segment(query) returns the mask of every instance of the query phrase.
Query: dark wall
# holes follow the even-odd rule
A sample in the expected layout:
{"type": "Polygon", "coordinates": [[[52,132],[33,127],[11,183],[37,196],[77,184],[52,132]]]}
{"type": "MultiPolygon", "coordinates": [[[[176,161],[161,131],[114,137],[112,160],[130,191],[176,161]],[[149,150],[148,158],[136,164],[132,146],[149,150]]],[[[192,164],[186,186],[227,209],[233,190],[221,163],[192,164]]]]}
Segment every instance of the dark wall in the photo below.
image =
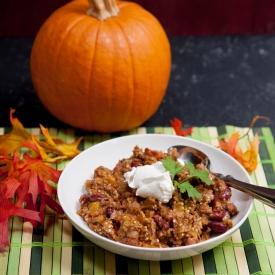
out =
{"type": "MultiPolygon", "coordinates": [[[[133,0],[141,5],[157,17],[162,24],[168,35],[209,35],[232,34],[258,34],[275,33],[275,0],[133,0]]],[[[0,37],[33,37],[46,19],[52,12],[69,1],[67,0],[0,0],[0,37]]]]}

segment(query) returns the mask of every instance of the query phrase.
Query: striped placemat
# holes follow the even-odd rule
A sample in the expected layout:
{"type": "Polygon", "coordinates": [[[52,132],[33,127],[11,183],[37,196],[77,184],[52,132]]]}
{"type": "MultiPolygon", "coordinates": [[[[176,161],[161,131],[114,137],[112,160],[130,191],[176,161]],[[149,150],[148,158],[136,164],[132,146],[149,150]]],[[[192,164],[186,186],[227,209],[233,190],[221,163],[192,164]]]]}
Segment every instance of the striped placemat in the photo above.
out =
{"type": "MultiPolygon", "coordinates": [[[[228,274],[232,275],[241,274],[275,274],[275,210],[255,200],[252,211],[247,220],[233,236],[217,247],[198,256],[172,261],[147,261],[128,258],[111,253],[95,245],[86,239],[76,230],[72,226],[68,220],[58,217],[51,210],[46,209],[45,224],[39,226],[38,230],[34,232],[29,223],[23,223],[22,219],[18,217],[11,218],[9,222],[9,233],[11,245],[7,252],[0,254],[0,275],[6,274],[13,275],[20,274],[24,275],[29,274],[34,275],[38,274],[53,275],[64,274],[106,275],[119,274],[140,275],[171,274],[175,275],[186,274],[217,274],[222,275],[228,274]]],[[[275,187],[275,145],[271,130],[267,127],[254,128],[252,133],[258,132],[260,141],[259,162],[257,170],[251,173],[251,178],[256,185],[275,187]]],[[[79,149],[83,150],[95,144],[118,136],[149,133],[157,133],[174,134],[173,129],[169,127],[142,127],[131,131],[117,134],[95,134],[85,135],[79,149]]],[[[190,137],[217,146],[217,138],[238,131],[244,133],[247,129],[225,125],[221,127],[195,127],[190,137]]],[[[71,129],[50,129],[50,133],[69,142],[79,137],[78,133],[71,129]]],[[[12,129],[0,128],[0,134],[7,133],[12,129]]],[[[57,169],[63,169],[67,163],[57,164],[57,169]]],[[[40,133],[38,128],[27,129],[33,133],[40,133]]],[[[247,145],[244,139],[240,145],[245,149],[247,145]]]]}

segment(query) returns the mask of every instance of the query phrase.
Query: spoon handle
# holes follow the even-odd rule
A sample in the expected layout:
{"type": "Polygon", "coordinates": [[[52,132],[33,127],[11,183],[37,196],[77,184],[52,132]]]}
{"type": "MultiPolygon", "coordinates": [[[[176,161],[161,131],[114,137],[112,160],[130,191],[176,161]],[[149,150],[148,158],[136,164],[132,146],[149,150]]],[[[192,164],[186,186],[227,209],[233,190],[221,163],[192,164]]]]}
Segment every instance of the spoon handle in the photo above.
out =
{"type": "Polygon", "coordinates": [[[247,193],[252,197],[259,200],[273,208],[275,208],[275,189],[268,188],[254,185],[244,182],[237,180],[230,175],[225,176],[221,174],[215,174],[218,178],[224,181],[230,186],[234,188],[247,193]]]}

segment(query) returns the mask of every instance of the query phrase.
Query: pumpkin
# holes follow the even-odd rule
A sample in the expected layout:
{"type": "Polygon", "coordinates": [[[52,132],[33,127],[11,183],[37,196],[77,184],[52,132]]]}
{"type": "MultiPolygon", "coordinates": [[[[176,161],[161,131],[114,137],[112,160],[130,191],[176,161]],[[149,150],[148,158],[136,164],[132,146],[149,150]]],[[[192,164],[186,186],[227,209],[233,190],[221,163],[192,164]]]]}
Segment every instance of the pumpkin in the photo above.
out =
{"type": "Polygon", "coordinates": [[[150,13],[137,4],[132,2],[108,0],[74,0],[55,11],[44,23],[37,34],[32,47],[30,61],[30,67],[33,86],[40,100],[45,107],[53,116],[67,124],[83,130],[107,133],[130,130],[141,125],[153,115],[159,107],[165,94],[169,80],[171,68],[171,53],[169,41],[163,28],[157,19],[150,13]]]}

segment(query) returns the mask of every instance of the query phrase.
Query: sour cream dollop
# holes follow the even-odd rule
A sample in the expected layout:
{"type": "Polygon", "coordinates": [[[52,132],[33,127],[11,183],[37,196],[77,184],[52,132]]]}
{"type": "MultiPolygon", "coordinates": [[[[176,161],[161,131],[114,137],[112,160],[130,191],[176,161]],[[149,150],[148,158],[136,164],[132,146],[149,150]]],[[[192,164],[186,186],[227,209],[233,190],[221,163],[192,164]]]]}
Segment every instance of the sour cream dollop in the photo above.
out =
{"type": "Polygon", "coordinates": [[[161,201],[162,202],[167,203],[172,197],[173,192],[175,188],[171,179],[170,174],[164,167],[160,161],[159,161],[151,165],[148,165],[133,167],[131,171],[125,173],[124,176],[127,182],[129,187],[136,189],[136,195],[145,198],[152,196],[161,201]]]}

